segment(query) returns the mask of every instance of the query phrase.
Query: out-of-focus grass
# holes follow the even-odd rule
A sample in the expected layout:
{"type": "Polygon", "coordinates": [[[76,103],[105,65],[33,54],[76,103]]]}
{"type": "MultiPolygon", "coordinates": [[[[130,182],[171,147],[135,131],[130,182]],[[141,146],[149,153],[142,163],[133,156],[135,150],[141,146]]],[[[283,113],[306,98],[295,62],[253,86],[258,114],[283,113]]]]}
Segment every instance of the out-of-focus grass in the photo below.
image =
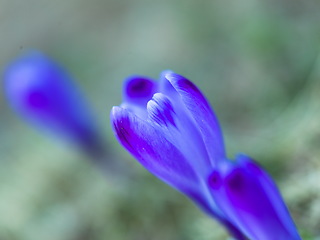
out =
{"type": "Polygon", "coordinates": [[[94,108],[103,131],[111,147],[119,151],[119,161],[123,161],[136,174],[127,182],[118,182],[105,176],[72,148],[42,135],[17,118],[8,108],[4,98],[0,102],[1,117],[0,122],[0,239],[26,240],[137,239],[185,239],[226,239],[226,234],[222,228],[203,214],[183,196],[153,177],[141,167],[115,142],[109,124],[109,109],[121,102],[121,84],[124,77],[134,73],[143,74],[155,77],[164,69],[171,69],[190,78],[203,90],[214,107],[223,128],[230,157],[240,151],[249,154],[262,164],[276,179],[304,239],[316,239],[320,237],[320,113],[320,64],[318,59],[320,34],[320,4],[316,1],[257,1],[253,0],[235,1],[216,1],[166,0],[157,2],[120,0],[67,1],[13,0],[0,0],[1,70],[6,63],[26,49],[35,48],[44,51],[65,66],[74,76],[94,108]]]}

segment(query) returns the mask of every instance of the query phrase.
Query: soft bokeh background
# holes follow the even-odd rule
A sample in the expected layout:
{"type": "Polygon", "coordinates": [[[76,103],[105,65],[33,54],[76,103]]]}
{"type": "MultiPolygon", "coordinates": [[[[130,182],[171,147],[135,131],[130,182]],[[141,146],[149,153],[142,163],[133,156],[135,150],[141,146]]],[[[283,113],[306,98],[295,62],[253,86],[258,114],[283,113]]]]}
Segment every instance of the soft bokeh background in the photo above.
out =
{"type": "Polygon", "coordinates": [[[116,151],[117,156],[134,175],[124,181],[108,177],[94,166],[80,153],[65,143],[39,132],[21,120],[9,109],[1,91],[0,112],[0,240],[80,240],[84,239],[141,240],[201,240],[226,239],[227,235],[221,227],[202,213],[186,198],[158,180],[146,171],[119,146],[113,136],[109,122],[109,112],[112,106],[121,103],[121,86],[123,78],[132,74],[142,74],[157,78],[161,70],[171,69],[191,79],[202,89],[214,107],[224,130],[228,152],[231,158],[239,151],[249,154],[262,164],[276,180],[304,239],[320,239],[320,60],[319,56],[320,24],[320,2],[315,0],[306,1],[292,0],[269,1],[247,0],[238,1],[222,0],[166,0],[158,1],[136,0],[68,0],[0,0],[0,39],[1,44],[0,67],[2,72],[6,64],[24,51],[30,49],[39,49],[58,61],[72,74],[90,102],[110,147],[116,151]]]}

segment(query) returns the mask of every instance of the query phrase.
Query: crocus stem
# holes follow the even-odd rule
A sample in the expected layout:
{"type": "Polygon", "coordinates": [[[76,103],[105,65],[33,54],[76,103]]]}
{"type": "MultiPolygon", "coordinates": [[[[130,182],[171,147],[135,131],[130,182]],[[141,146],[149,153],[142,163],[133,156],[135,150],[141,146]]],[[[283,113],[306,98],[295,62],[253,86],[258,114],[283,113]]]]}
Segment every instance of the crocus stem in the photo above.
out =
{"type": "Polygon", "coordinates": [[[230,235],[236,240],[247,240],[247,239],[233,224],[226,220],[222,220],[222,218],[220,221],[227,229],[230,235]]]}
{"type": "Polygon", "coordinates": [[[230,235],[235,240],[247,240],[247,239],[243,233],[232,223],[228,220],[223,217],[222,217],[215,212],[209,211],[211,212],[208,212],[210,216],[219,221],[221,225],[226,228],[230,235]]]}
{"type": "MultiPolygon", "coordinates": [[[[209,208],[203,208],[204,211],[211,217],[215,219],[229,232],[230,236],[232,236],[234,240],[247,240],[247,238],[235,225],[225,218],[220,215],[216,212],[209,208]]],[[[202,208],[204,206],[203,204],[202,208]]]]}

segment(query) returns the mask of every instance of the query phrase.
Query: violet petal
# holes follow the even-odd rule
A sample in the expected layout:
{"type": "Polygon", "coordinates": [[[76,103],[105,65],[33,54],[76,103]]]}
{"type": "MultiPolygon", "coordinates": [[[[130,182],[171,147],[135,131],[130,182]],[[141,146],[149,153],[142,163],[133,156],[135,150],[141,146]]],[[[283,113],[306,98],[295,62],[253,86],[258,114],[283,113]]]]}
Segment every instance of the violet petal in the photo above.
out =
{"type": "Polygon", "coordinates": [[[225,157],[225,152],[221,130],[218,121],[207,100],[196,86],[191,82],[185,78],[177,74],[171,72],[167,72],[165,77],[172,85],[174,89],[178,92],[183,103],[188,110],[195,121],[198,127],[201,134],[213,166],[216,166],[219,161],[225,157]]]}
{"type": "Polygon", "coordinates": [[[219,170],[218,177],[216,172],[209,177],[209,184],[213,196],[216,200],[218,205],[230,220],[238,226],[250,239],[269,240],[275,239],[284,240],[296,240],[300,239],[293,222],[281,196],[271,178],[256,164],[248,158],[244,159],[244,155],[237,157],[237,162],[226,164],[229,166],[219,170]]]}
{"type": "Polygon", "coordinates": [[[193,120],[187,112],[187,110],[176,105],[165,95],[161,93],[156,93],[148,103],[147,107],[148,113],[148,120],[151,125],[155,125],[162,133],[164,137],[180,151],[185,157],[198,175],[202,178],[202,176],[207,176],[212,169],[211,167],[209,158],[202,138],[198,129],[194,124],[193,120]]]}
{"type": "Polygon", "coordinates": [[[115,132],[118,139],[125,148],[145,167],[152,173],[163,180],[176,188],[180,189],[196,188],[198,179],[194,171],[181,152],[164,137],[160,131],[153,127],[145,121],[137,117],[127,110],[119,107],[113,107],[111,114],[111,120],[115,132]]]}

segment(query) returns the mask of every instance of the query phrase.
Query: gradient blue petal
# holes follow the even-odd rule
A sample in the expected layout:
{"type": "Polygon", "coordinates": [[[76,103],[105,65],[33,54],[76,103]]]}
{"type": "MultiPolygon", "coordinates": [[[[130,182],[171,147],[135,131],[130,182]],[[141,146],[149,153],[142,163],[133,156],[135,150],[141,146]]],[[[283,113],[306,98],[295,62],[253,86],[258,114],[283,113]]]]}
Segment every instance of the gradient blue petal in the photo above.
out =
{"type": "Polygon", "coordinates": [[[196,170],[190,163],[186,155],[180,151],[177,147],[170,142],[163,132],[148,122],[136,116],[126,109],[118,107],[113,107],[111,114],[111,120],[114,131],[119,141],[143,166],[160,179],[188,196],[207,213],[216,217],[223,218],[222,214],[216,207],[215,203],[210,197],[210,192],[205,183],[200,179],[196,170]]]}
{"type": "Polygon", "coordinates": [[[17,59],[7,66],[4,75],[4,88],[6,97],[11,107],[22,117],[45,130],[55,134],[61,135],[70,139],[88,151],[100,151],[100,141],[96,127],[90,112],[81,95],[73,84],[70,76],[59,66],[42,53],[38,52],[30,52],[17,59]]]}
{"type": "Polygon", "coordinates": [[[208,155],[200,133],[198,129],[184,108],[170,100],[167,96],[161,93],[156,93],[151,100],[147,103],[148,119],[150,124],[158,128],[166,138],[170,142],[178,148],[184,155],[199,176],[199,177],[206,176],[212,169],[208,155]]]}
{"type": "Polygon", "coordinates": [[[269,240],[277,239],[278,240],[296,240],[300,239],[299,235],[287,209],[279,192],[271,177],[266,174],[262,169],[249,158],[243,155],[239,155],[235,163],[231,162],[226,162],[220,167],[219,171],[214,171],[210,176],[208,181],[212,194],[218,205],[230,220],[244,232],[250,239],[269,240]]]}
{"type": "MultiPolygon", "coordinates": [[[[221,130],[217,119],[214,113],[207,100],[196,86],[190,81],[182,76],[169,71],[166,71],[164,77],[168,80],[179,95],[182,102],[194,120],[201,134],[212,165],[215,167],[220,160],[225,158],[225,152],[221,130]]],[[[174,93],[168,86],[164,88],[171,91],[171,95],[175,97],[174,93]]]]}
{"type": "Polygon", "coordinates": [[[161,132],[143,120],[137,117],[128,110],[118,107],[113,107],[111,114],[111,121],[115,132],[118,139],[125,148],[146,168],[152,173],[174,187],[185,192],[197,190],[198,181],[198,177],[182,153],[164,137],[161,132]]]}

